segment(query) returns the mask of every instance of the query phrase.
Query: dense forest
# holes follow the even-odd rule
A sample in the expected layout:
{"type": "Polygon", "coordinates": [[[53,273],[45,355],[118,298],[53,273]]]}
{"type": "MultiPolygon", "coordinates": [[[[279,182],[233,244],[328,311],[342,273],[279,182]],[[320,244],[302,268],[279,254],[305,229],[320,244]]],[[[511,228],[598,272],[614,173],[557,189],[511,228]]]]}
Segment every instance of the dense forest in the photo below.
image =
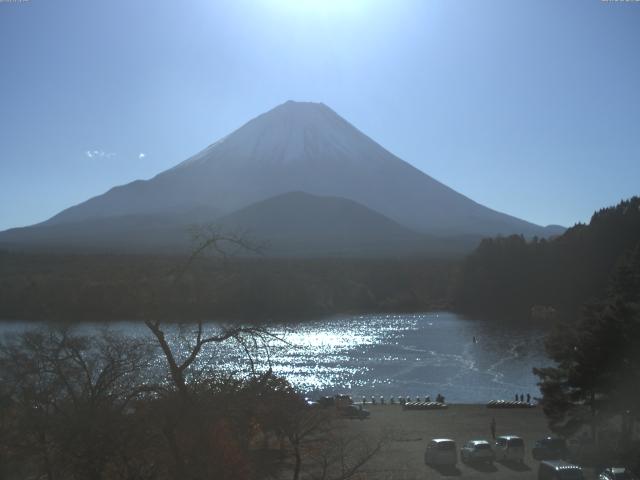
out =
{"type": "Polygon", "coordinates": [[[159,257],[128,255],[77,255],[23,254],[0,252],[0,318],[24,320],[92,321],[145,319],[151,317],[177,321],[207,319],[258,321],[296,320],[335,313],[393,311],[421,311],[447,307],[453,277],[457,263],[451,260],[407,259],[289,259],[200,257],[185,267],[189,259],[182,257],[159,257]]]}
{"type": "Polygon", "coordinates": [[[613,273],[628,253],[640,244],[640,197],[634,197],[613,207],[602,209],[593,215],[589,224],[579,224],[569,229],[562,235],[550,240],[535,238],[529,241],[521,236],[501,237],[483,240],[477,249],[465,259],[457,276],[453,302],[456,309],[463,312],[487,315],[508,315],[520,318],[528,318],[535,306],[548,307],[564,318],[576,318],[584,304],[600,298],[604,295],[613,273]]]}

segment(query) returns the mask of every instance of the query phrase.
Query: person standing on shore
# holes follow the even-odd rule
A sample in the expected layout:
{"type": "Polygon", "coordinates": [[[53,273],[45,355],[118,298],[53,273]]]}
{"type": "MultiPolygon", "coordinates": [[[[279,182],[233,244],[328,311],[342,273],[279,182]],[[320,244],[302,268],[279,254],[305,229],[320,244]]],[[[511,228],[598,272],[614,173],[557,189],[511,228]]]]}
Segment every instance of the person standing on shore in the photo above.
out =
{"type": "Polygon", "coordinates": [[[496,435],[496,424],[495,417],[493,417],[490,423],[490,429],[492,437],[495,441],[496,435]]]}

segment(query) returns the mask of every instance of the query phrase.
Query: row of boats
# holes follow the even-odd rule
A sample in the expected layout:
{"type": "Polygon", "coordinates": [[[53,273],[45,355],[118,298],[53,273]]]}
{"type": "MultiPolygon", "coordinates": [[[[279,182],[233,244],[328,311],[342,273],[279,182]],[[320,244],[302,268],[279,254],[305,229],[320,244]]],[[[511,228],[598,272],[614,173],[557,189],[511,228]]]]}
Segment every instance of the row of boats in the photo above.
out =
{"type": "Polygon", "coordinates": [[[439,402],[409,402],[402,405],[403,410],[431,410],[444,409],[449,408],[447,404],[439,402]]]}
{"type": "Polygon", "coordinates": [[[498,400],[492,400],[487,403],[487,408],[531,408],[535,407],[535,404],[523,401],[498,400]]]}

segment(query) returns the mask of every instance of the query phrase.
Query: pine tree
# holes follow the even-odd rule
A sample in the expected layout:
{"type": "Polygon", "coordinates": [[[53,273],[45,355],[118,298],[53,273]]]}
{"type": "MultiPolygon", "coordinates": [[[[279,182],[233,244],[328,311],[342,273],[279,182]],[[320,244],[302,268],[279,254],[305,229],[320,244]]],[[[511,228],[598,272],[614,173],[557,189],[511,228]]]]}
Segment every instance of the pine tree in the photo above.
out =
{"type": "Polygon", "coordinates": [[[640,379],[640,244],[638,244],[619,266],[613,278],[606,298],[600,302],[585,307],[581,321],[574,325],[565,324],[557,328],[548,338],[546,346],[549,356],[558,364],[554,367],[534,369],[534,373],[539,376],[543,396],[542,405],[552,430],[564,434],[572,434],[589,425],[593,439],[597,440],[598,427],[613,417],[622,417],[622,437],[629,437],[634,419],[640,417],[640,401],[637,390],[640,379]]]}

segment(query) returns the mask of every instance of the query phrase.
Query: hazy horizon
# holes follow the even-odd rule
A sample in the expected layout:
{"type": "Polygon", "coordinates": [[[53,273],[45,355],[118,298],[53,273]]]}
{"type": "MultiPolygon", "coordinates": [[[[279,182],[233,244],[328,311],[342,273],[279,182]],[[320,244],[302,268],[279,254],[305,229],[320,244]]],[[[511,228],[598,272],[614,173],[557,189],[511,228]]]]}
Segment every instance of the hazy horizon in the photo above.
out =
{"type": "Polygon", "coordinates": [[[126,2],[118,0],[104,4],[65,0],[55,4],[33,1],[0,3],[0,50],[4,68],[0,81],[3,110],[0,132],[0,230],[40,222],[64,209],[121,184],[150,177],[181,162],[258,115],[288,100],[323,102],[389,151],[464,195],[488,207],[541,225],[586,222],[595,210],[637,194],[640,175],[639,93],[640,59],[635,48],[639,39],[640,4],[632,2],[425,2],[301,1],[222,2],[194,1],[188,9],[174,2],[126,2]]]}

